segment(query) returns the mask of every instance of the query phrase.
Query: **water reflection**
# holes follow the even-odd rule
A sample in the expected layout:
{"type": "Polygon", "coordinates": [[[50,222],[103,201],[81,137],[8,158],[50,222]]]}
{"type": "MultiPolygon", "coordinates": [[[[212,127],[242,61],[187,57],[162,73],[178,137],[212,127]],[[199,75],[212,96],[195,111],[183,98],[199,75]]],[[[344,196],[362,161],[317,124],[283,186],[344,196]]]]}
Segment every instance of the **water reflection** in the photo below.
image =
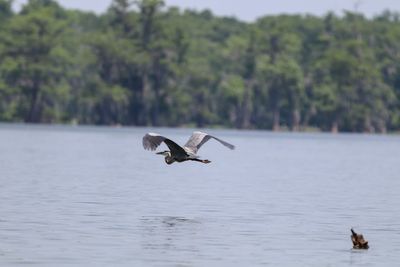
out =
{"type": "Polygon", "coordinates": [[[140,218],[140,229],[142,233],[142,240],[144,244],[144,247],[149,248],[159,247],[161,243],[167,247],[169,247],[174,244],[175,241],[182,237],[198,235],[201,227],[200,221],[193,219],[177,216],[149,216],[140,218]]]}
{"type": "Polygon", "coordinates": [[[367,250],[353,249],[349,249],[350,253],[350,255],[349,264],[352,266],[368,266],[370,263],[367,261],[371,259],[366,255],[370,252],[367,250]]]}
{"type": "Polygon", "coordinates": [[[202,230],[202,225],[200,221],[196,219],[179,216],[147,216],[140,219],[141,245],[144,252],[144,256],[143,260],[147,262],[157,263],[165,263],[170,262],[176,264],[181,264],[186,265],[191,263],[188,259],[198,256],[200,252],[196,237],[200,235],[202,230]],[[191,242],[187,242],[187,238],[188,236],[192,237],[191,242]],[[187,260],[180,261],[179,258],[187,260]],[[188,255],[183,257],[182,255],[188,255]]]}

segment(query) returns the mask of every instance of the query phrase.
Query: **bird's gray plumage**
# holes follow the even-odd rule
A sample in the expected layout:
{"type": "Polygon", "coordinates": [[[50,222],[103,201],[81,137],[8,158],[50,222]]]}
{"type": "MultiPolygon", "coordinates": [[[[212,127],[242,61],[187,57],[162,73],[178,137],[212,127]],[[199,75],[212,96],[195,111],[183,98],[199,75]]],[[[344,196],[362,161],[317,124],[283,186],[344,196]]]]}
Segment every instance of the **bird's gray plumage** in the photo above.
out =
{"type": "Polygon", "coordinates": [[[233,145],[226,142],[220,139],[203,132],[195,131],[184,146],[184,148],[195,154],[196,154],[203,144],[205,144],[208,140],[213,139],[217,140],[218,141],[225,146],[231,149],[232,149],[236,148],[233,145]]]}
{"type": "Polygon", "coordinates": [[[155,133],[147,133],[143,138],[142,140],[143,146],[146,150],[150,150],[154,151],[166,138],[165,137],[155,133]]]}
{"type": "MultiPolygon", "coordinates": [[[[166,163],[170,164],[175,161],[181,162],[187,160],[204,161],[197,159],[198,157],[196,154],[202,145],[212,138],[216,140],[225,146],[231,149],[235,148],[233,145],[227,142],[203,132],[195,131],[184,146],[182,147],[177,144],[173,141],[159,134],[155,133],[148,133],[144,136],[142,141],[144,149],[154,151],[163,142],[167,145],[170,151],[166,151],[166,163]]],[[[208,163],[210,161],[206,160],[204,163],[208,163]]]]}

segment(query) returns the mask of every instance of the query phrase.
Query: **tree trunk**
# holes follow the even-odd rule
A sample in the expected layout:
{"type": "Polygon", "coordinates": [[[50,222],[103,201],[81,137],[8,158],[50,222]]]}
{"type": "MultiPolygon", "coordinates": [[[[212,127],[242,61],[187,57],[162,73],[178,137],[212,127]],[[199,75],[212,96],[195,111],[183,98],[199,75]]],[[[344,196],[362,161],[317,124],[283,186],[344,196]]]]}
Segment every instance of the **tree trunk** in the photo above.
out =
{"type": "Polygon", "coordinates": [[[159,123],[160,104],[161,98],[161,92],[160,94],[161,86],[161,79],[162,81],[161,75],[162,77],[161,71],[156,66],[155,72],[156,72],[154,76],[153,83],[154,101],[152,101],[152,125],[155,126],[160,126],[159,123]]]}
{"type": "Polygon", "coordinates": [[[150,99],[149,95],[150,91],[150,86],[147,71],[144,71],[142,78],[141,98],[141,103],[140,103],[142,108],[138,111],[140,112],[139,119],[139,126],[146,126],[148,123],[148,111],[149,107],[148,107],[150,99]]]}
{"type": "Polygon", "coordinates": [[[368,114],[365,118],[364,123],[364,131],[368,133],[374,133],[375,131],[375,129],[373,125],[372,124],[371,119],[369,115],[368,114]]]}
{"type": "Polygon", "coordinates": [[[387,129],[385,121],[382,119],[381,118],[378,122],[378,127],[377,125],[379,132],[380,133],[385,134],[387,133],[387,129]]]}
{"type": "Polygon", "coordinates": [[[297,109],[295,109],[292,114],[292,123],[291,130],[294,131],[300,131],[300,122],[301,118],[300,111],[297,109]]]}
{"type": "Polygon", "coordinates": [[[245,91],[242,103],[240,104],[239,113],[237,117],[237,122],[236,124],[237,128],[242,129],[249,129],[250,127],[251,107],[251,95],[252,81],[250,80],[251,81],[247,81],[245,87],[245,91]]]}
{"type": "Polygon", "coordinates": [[[279,131],[280,129],[280,112],[278,108],[276,108],[273,112],[273,131],[279,131]]]}
{"type": "Polygon", "coordinates": [[[38,106],[39,92],[39,85],[35,83],[32,88],[32,92],[30,100],[30,105],[29,112],[25,118],[25,122],[30,123],[36,123],[40,122],[38,106]]]}
{"type": "Polygon", "coordinates": [[[331,133],[335,133],[335,134],[339,132],[339,128],[338,121],[336,120],[334,120],[331,127],[331,133]]]}

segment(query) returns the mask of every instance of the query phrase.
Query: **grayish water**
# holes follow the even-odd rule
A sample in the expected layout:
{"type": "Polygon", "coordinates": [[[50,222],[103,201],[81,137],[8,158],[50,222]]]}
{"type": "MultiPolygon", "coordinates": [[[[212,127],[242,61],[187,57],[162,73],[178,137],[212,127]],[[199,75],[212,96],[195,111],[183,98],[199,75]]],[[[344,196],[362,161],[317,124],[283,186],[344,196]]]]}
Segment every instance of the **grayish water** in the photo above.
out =
{"type": "Polygon", "coordinates": [[[162,133],[182,144],[191,133],[190,129],[105,128],[85,127],[57,127],[0,125],[0,266],[36,265],[41,266],[274,266],[394,266],[400,263],[400,137],[394,136],[308,134],[278,134],[265,132],[209,130],[209,132],[236,145],[238,149],[231,151],[212,140],[203,147],[199,154],[213,162],[207,165],[195,162],[166,165],[162,157],[142,149],[141,140],[143,134],[150,130],[162,133]],[[371,247],[368,251],[352,251],[350,237],[350,226],[363,233],[371,247]]]}

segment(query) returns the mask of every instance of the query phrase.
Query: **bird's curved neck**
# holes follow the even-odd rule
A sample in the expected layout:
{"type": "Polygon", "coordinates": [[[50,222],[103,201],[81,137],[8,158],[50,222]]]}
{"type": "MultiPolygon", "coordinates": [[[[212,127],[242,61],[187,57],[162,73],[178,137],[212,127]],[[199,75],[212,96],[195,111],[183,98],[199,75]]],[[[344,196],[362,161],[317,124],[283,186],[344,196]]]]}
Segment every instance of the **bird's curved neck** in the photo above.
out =
{"type": "Polygon", "coordinates": [[[171,164],[175,161],[173,157],[172,157],[170,152],[167,152],[165,156],[165,161],[167,164],[171,164]]]}

